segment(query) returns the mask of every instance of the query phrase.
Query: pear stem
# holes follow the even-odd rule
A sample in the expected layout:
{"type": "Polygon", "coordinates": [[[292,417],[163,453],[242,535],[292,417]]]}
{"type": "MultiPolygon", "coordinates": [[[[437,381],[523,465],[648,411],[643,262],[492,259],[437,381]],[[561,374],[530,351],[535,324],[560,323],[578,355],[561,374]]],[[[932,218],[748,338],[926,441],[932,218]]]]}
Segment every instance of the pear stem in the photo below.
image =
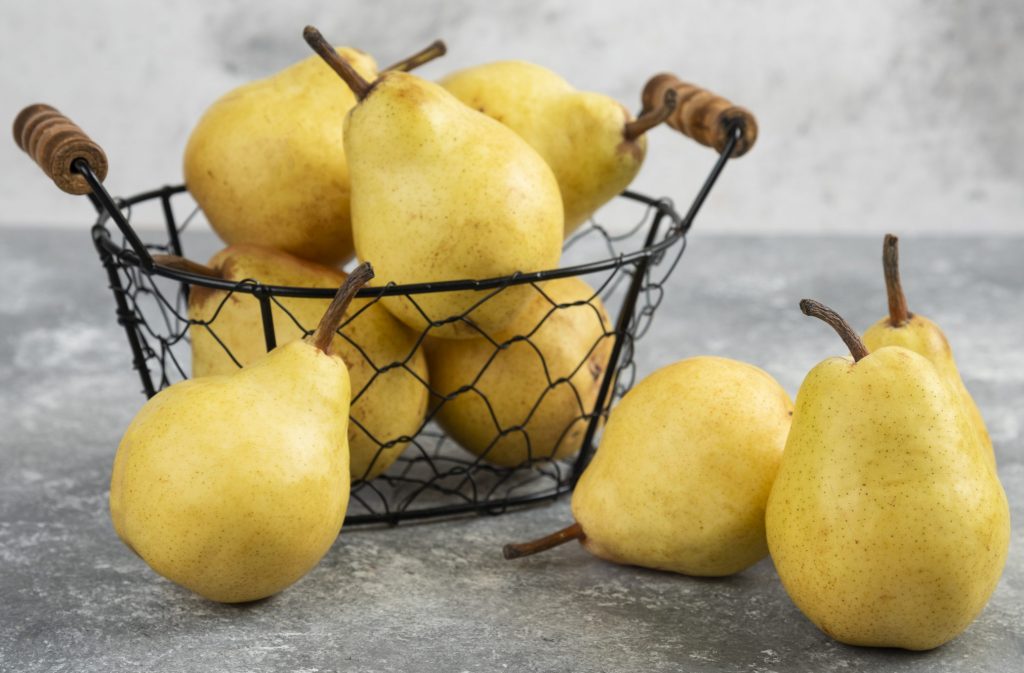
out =
{"type": "Polygon", "coordinates": [[[408,72],[446,54],[446,44],[441,40],[436,40],[422,50],[404,59],[389,66],[380,72],[395,71],[408,72]]]}
{"type": "Polygon", "coordinates": [[[585,538],[581,525],[575,521],[572,525],[543,537],[529,542],[508,544],[503,547],[503,557],[509,560],[531,555],[548,550],[575,539],[581,540],[585,538]]]}
{"type": "Polygon", "coordinates": [[[206,276],[214,278],[222,278],[221,273],[207,266],[176,255],[164,254],[153,254],[152,259],[157,265],[202,276],[206,276]]]}
{"type": "Polygon", "coordinates": [[[904,326],[912,316],[909,310],[906,298],[902,289],[899,268],[898,237],[892,234],[886,234],[883,245],[883,263],[890,318],[890,324],[894,327],[904,326]]]}
{"type": "Polygon", "coordinates": [[[358,100],[362,100],[372,88],[372,84],[368,82],[345,60],[340,56],[332,45],[328,43],[319,31],[314,26],[306,26],[303,32],[303,37],[309,45],[345,82],[355,95],[358,100]]]}
{"type": "Polygon", "coordinates": [[[638,118],[625,124],[623,131],[625,139],[631,141],[636,139],[651,129],[667,120],[677,106],[677,92],[673,89],[667,89],[664,95],[663,104],[658,108],[645,112],[638,118]]]}
{"type": "Polygon", "coordinates": [[[349,275],[339,289],[325,312],[312,336],[312,344],[326,354],[330,354],[334,336],[349,304],[359,289],[374,277],[374,272],[370,263],[364,262],[355,268],[349,275]]]}
{"type": "Polygon", "coordinates": [[[810,299],[802,299],[799,304],[801,311],[807,316],[819,318],[831,326],[837,332],[849,349],[856,363],[870,353],[855,330],[835,311],[821,303],[810,299]]]}

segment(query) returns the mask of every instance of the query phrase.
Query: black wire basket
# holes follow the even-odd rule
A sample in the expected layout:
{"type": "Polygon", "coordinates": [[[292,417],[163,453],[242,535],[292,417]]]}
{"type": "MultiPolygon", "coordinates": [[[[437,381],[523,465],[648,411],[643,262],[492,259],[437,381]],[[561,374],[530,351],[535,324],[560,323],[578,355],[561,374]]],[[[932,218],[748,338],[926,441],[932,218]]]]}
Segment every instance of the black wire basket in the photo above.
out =
{"type": "MultiPolygon", "coordinates": [[[[697,104],[687,109],[687,95],[669,124],[719,151],[718,158],[683,216],[670,201],[627,191],[565,241],[562,268],[504,277],[362,288],[356,297],[364,301],[344,319],[338,334],[349,346],[345,358],[354,374],[350,440],[371,448],[368,468],[354,479],[345,525],[398,522],[476,512],[496,515],[514,507],[552,500],[570,491],[594,452],[596,434],[611,407],[635,382],[635,346],[649,329],[655,311],[663,301],[663,286],[685,251],[687,232],[729,158],[746,153],[756,137],[756,124],[749,113],[693,86],[697,104]],[[431,317],[422,333],[412,336],[408,351],[381,362],[353,334],[356,321],[385,297],[402,295],[415,304],[417,296],[434,292],[475,291],[481,304],[514,286],[530,286],[543,308],[540,319],[516,333],[487,334],[464,315],[431,317]],[[433,329],[461,320],[478,330],[477,347],[484,355],[461,383],[439,391],[417,356],[433,329]],[[415,428],[386,437],[359,416],[360,401],[372,399],[374,385],[395,372],[416,381],[428,402],[415,428]],[[543,380],[517,418],[502,417],[483,385],[488,370],[513,348],[525,349],[543,380]],[[545,324],[562,311],[590,311],[600,323],[578,360],[554,367],[536,343],[545,324]],[[476,454],[464,449],[436,423],[445,408],[470,398],[490,425],[476,454]],[[549,282],[572,277],[584,279],[593,290],[565,302],[547,290],[549,282]],[[558,395],[561,410],[555,427],[548,422],[543,443],[534,424],[558,395]],[[524,460],[498,465],[490,453],[513,445],[524,460]],[[367,479],[378,459],[398,455],[381,475],[367,479]],[[614,212],[615,223],[603,221],[614,212]]],[[[299,316],[302,301],[324,307],[337,289],[268,285],[253,277],[237,282],[207,275],[202,267],[182,263],[187,235],[202,215],[184,186],[169,186],[125,198],[113,198],[102,184],[107,167],[105,154],[76,126],[48,105],[26,107],[15,122],[15,140],[64,191],[88,195],[98,214],[91,233],[115,300],[117,321],[122,324],[146,397],[190,376],[190,345],[198,333],[217,342],[237,366],[239,362],[219,332],[217,319],[228,302],[243,300],[265,349],[312,332],[317,325],[299,316]],[[189,299],[198,287],[221,295],[216,309],[203,316],[189,315],[189,299]],[[143,242],[131,222],[162,223],[164,232],[157,241],[143,242]]]]}

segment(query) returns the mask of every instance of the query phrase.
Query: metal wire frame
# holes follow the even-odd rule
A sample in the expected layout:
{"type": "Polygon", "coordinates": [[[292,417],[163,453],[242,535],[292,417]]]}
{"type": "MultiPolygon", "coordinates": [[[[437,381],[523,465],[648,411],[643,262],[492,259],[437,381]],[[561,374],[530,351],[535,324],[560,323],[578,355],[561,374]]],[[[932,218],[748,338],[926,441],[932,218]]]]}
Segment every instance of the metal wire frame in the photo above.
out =
{"type": "MultiPolygon", "coordinates": [[[[356,297],[377,301],[383,297],[402,296],[415,300],[415,295],[470,290],[485,292],[483,302],[511,286],[529,284],[542,294],[541,283],[553,279],[609,273],[597,292],[611,293],[628,280],[613,330],[605,334],[614,340],[593,409],[583,409],[578,420],[587,424],[576,458],[570,462],[538,458],[519,468],[503,468],[451,451],[452,440],[430,423],[434,413],[429,414],[415,434],[377,442],[382,450],[400,442],[409,444],[404,455],[383,475],[371,481],[357,481],[352,488],[352,503],[345,524],[354,525],[452,516],[469,512],[496,514],[513,508],[554,499],[571,491],[595,451],[594,438],[614,399],[627,391],[633,382],[635,342],[645,333],[661,300],[661,285],[676,266],[685,248],[686,235],[742,134],[736,127],[684,216],[680,216],[670,201],[627,191],[621,197],[646,207],[646,214],[631,233],[650,223],[641,249],[615,254],[612,236],[597,224],[591,227],[604,237],[610,253],[605,259],[553,269],[493,278],[421,283],[363,288],[356,297]],[[668,269],[659,281],[652,281],[649,272],[669,255],[668,269]],[[637,312],[638,299],[644,295],[646,304],[637,312]],[[422,496],[427,491],[434,496],[434,502],[422,496]]],[[[154,263],[150,248],[183,256],[181,234],[193,216],[178,224],[171,199],[187,190],[185,186],[170,186],[122,199],[113,199],[85,161],[77,160],[73,167],[92,187],[91,199],[99,214],[91,233],[114,295],[118,322],[123,326],[145,394],[150,397],[176,379],[187,378],[186,367],[176,358],[174,347],[189,338],[180,325],[197,325],[183,311],[192,285],[223,291],[226,299],[235,293],[250,294],[258,301],[266,349],[273,349],[278,341],[273,319],[275,310],[288,312],[282,301],[289,298],[330,299],[335,289],[268,285],[252,281],[239,282],[210,277],[154,263]],[[146,246],[129,222],[132,206],[159,199],[167,230],[167,243],[146,246]],[[171,301],[157,285],[157,278],[177,284],[177,297],[171,301]],[[112,221],[124,239],[118,243],[108,225],[112,221]],[[159,314],[164,333],[148,324],[159,314]],[[156,363],[161,377],[155,382],[149,364],[156,363]]],[[[498,436],[526,430],[522,426],[502,429],[498,436]]],[[[497,351],[510,345],[491,340],[497,351]]],[[[457,315],[431,326],[462,318],[457,315]]],[[[569,307],[553,303],[552,311],[569,307]]],[[[401,361],[384,367],[406,366],[401,361]]],[[[521,334],[513,340],[530,338],[521,334]]]]}

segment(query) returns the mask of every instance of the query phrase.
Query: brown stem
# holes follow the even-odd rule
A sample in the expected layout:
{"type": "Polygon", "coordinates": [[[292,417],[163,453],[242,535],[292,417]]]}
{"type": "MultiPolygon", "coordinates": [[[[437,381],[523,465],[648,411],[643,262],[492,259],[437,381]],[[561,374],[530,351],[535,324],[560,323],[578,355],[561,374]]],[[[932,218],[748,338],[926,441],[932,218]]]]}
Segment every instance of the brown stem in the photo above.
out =
{"type": "Polygon", "coordinates": [[[821,303],[810,299],[802,299],[799,304],[801,311],[807,316],[819,318],[831,326],[839,335],[850,350],[855,362],[868,355],[869,351],[853,328],[835,311],[821,303]]]}
{"type": "Polygon", "coordinates": [[[338,73],[355,95],[358,100],[362,100],[370,91],[372,84],[368,82],[345,60],[340,56],[332,45],[328,43],[319,31],[314,26],[306,26],[303,32],[304,39],[314,51],[338,73]]]}
{"type": "Polygon", "coordinates": [[[326,354],[330,354],[334,335],[350,302],[360,288],[375,276],[372,267],[369,262],[364,262],[355,268],[348,276],[335,295],[331,303],[325,312],[312,336],[312,344],[326,354]]]}
{"type": "Polygon", "coordinates": [[[529,542],[508,544],[503,547],[504,558],[510,560],[542,552],[575,539],[583,540],[585,536],[579,523],[573,523],[572,525],[543,537],[529,542]]]}
{"type": "Polygon", "coordinates": [[[222,274],[218,271],[204,265],[176,255],[162,254],[153,254],[152,259],[157,265],[202,276],[206,276],[214,278],[221,278],[222,274]]]}
{"type": "Polygon", "coordinates": [[[898,237],[891,234],[886,234],[883,245],[883,263],[890,318],[890,324],[894,327],[899,327],[907,323],[912,316],[908,308],[907,301],[902,289],[899,268],[898,237]]]}
{"type": "Polygon", "coordinates": [[[424,49],[382,70],[381,72],[395,71],[408,72],[446,54],[446,44],[441,40],[436,40],[424,49]]]}
{"type": "Polygon", "coordinates": [[[638,118],[625,124],[623,131],[625,139],[631,141],[636,139],[652,128],[664,122],[672,113],[675,109],[677,104],[677,92],[673,89],[667,89],[664,95],[662,107],[645,112],[638,118]]]}

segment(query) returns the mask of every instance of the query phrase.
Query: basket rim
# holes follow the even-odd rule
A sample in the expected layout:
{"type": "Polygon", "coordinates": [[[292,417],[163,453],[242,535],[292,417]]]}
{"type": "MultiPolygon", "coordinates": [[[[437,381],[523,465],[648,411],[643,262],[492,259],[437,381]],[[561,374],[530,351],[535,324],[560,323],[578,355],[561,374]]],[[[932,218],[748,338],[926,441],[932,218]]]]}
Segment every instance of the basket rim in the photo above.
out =
{"type": "MultiPolygon", "coordinates": [[[[636,201],[654,209],[655,213],[651,228],[652,235],[658,228],[658,221],[666,217],[672,222],[669,232],[661,241],[651,242],[650,234],[646,246],[632,252],[571,266],[481,279],[467,279],[399,284],[392,282],[382,286],[364,287],[357,292],[356,297],[370,299],[384,296],[413,295],[455,291],[483,291],[500,289],[508,286],[539,282],[566,277],[587,275],[639,262],[654,256],[671,247],[686,233],[682,218],[676,210],[671,200],[664,198],[655,198],[627,189],[616,197],[636,201]]],[[[156,263],[153,267],[152,274],[191,285],[256,295],[302,298],[331,298],[338,288],[316,288],[262,284],[255,280],[233,281],[175,268],[156,263]]],[[[93,228],[93,236],[96,244],[115,257],[121,264],[139,267],[143,272],[147,272],[134,250],[118,245],[106,225],[113,218],[104,210],[99,213],[93,228]]],[[[167,201],[172,196],[187,192],[187,185],[179,184],[142,192],[116,201],[119,206],[126,207],[158,198],[167,201]]]]}

